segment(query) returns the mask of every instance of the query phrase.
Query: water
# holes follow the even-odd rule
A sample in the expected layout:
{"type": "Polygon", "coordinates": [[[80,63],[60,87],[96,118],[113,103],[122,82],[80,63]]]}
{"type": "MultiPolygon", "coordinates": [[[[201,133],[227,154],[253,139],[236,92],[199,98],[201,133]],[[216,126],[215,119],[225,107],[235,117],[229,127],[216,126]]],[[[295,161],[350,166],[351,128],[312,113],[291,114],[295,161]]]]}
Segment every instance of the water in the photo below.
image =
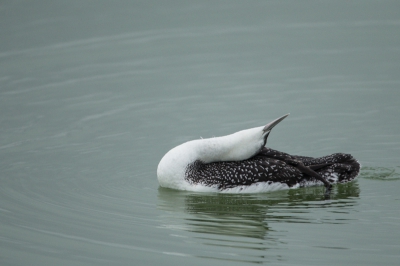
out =
{"type": "Polygon", "coordinates": [[[188,262],[192,265],[270,264],[278,265],[396,265],[399,260],[399,189],[400,185],[398,104],[400,97],[400,18],[398,1],[251,1],[215,1],[208,3],[113,1],[80,2],[42,1],[38,3],[22,1],[4,1],[0,6],[0,183],[0,265],[175,265],[188,262]],[[338,152],[352,153],[363,164],[361,174],[356,182],[335,187],[331,200],[323,201],[323,187],[245,195],[190,193],[159,188],[156,177],[156,165],[167,150],[187,140],[228,134],[242,129],[262,125],[288,112],[292,114],[274,129],[269,138],[268,146],[288,153],[317,156],[338,152]]]}

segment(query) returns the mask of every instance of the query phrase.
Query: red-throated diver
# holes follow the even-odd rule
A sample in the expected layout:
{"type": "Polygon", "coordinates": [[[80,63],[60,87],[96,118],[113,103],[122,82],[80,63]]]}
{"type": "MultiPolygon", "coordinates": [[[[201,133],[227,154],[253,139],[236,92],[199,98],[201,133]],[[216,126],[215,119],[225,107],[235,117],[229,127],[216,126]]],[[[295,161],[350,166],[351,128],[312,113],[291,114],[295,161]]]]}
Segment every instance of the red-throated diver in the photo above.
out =
{"type": "Polygon", "coordinates": [[[267,138],[273,127],[290,114],[286,114],[264,126],[243,130],[227,136],[195,140],[184,143],[172,149],[164,155],[158,166],[157,173],[159,184],[163,187],[182,190],[201,191],[242,192],[261,192],[273,190],[318,185],[325,185],[328,195],[332,184],[349,182],[356,178],[360,169],[360,164],[349,154],[338,153],[317,158],[303,156],[291,155],[265,147],[267,138]]]}

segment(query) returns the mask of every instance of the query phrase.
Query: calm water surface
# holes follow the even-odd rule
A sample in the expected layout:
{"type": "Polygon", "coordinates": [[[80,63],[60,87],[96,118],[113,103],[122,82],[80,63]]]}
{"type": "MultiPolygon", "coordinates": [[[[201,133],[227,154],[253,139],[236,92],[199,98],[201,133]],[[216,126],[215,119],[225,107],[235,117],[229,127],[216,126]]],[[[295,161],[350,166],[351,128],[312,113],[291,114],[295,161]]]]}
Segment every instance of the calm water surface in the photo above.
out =
{"type": "Polygon", "coordinates": [[[180,265],[244,265],[253,263],[276,265],[396,265],[400,259],[400,162],[400,126],[398,122],[400,93],[400,1],[300,1],[215,1],[208,3],[117,1],[42,1],[38,3],[15,0],[0,3],[0,218],[0,265],[180,265]],[[270,134],[268,146],[288,153],[317,156],[338,152],[352,153],[364,165],[357,182],[335,186],[331,200],[323,200],[323,187],[318,187],[259,194],[211,194],[185,192],[159,188],[156,176],[157,163],[169,149],[187,140],[228,134],[246,128],[260,126],[288,112],[290,116],[270,134]]]}

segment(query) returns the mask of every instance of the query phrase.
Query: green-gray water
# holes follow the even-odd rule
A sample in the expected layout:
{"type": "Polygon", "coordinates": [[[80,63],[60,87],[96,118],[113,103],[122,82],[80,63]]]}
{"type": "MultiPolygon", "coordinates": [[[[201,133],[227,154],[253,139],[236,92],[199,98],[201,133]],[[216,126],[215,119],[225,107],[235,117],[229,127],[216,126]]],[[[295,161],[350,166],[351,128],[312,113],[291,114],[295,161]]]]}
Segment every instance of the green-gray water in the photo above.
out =
{"type": "Polygon", "coordinates": [[[396,265],[400,259],[400,162],[400,115],[400,1],[220,1],[201,2],[169,1],[16,1],[0,2],[0,265],[248,265],[254,263],[276,265],[396,265]],[[363,166],[357,182],[335,186],[331,200],[323,201],[323,187],[317,187],[260,194],[201,194],[159,188],[156,176],[157,163],[169,149],[187,140],[228,134],[243,129],[262,125],[289,112],[290,116],[272,131],[267,146],[286,152],[310,156],[321,156],[336,152],[352,153],[363,166]]]}

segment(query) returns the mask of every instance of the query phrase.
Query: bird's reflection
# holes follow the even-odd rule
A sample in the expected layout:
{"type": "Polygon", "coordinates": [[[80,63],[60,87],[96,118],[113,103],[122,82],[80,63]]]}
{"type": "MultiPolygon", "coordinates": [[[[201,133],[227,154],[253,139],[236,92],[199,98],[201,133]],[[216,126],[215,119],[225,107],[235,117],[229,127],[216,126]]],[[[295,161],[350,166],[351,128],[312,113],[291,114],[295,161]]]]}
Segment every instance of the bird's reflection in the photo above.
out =
{"type": "MultiPolygon", "coordinates": [[[[315,215],[310,214],[313,209],[318,208],[326,208],[331,209],[333,213],[339,209],[345,212],[348,207],[353,206],[356,202],[360,192],[357,181],[349,183],[337,185],[333,192],[330,200],[326,201],[322,199],[323,191],[324,187],[315,187],[289,190],[260,194],[233,194],[211,193],[202,193],[186,192],[160,188],[158,192],[158,207],[163,210],[167,211],[175,218],[181,217],[181,227],[189,231],[208,234],[231,236],[240,236],[258,239],[265,239],[269,231],[274,230],[268,226],[268,222],[288,222],[313,223],[316,219],[315,215]]],[[[337,223],[333,217],[332,220],[325,220],[324,222],[337,223]]]]}

